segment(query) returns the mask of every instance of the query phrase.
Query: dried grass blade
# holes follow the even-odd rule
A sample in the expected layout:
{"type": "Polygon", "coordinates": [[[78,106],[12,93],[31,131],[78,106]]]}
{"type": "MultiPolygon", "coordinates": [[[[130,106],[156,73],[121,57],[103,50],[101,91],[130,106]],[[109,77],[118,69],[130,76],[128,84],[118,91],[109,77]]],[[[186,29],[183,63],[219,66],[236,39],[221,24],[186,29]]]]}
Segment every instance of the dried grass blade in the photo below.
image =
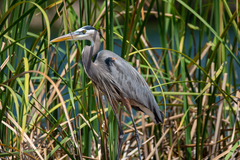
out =
{"type": "MultiPolygon", "coordinates": [[[[233,129],[232,134],[231,140],[230,143],[233,142],[236,130],[236,124],[237,126],[236,122],[239,121],[239,110],[240,100],[239,102],[240,97],[240,93],[238,90],[236,93],[237,101],[238,102],[234,104],[235,106],[236,109],[237,107],[236,112],[236,116],[237,118],[235,120],[233,129]]],[[[228,148],[230,148],[228,149],[232,148],[232,146],[231,144],[228,148]]]]}
{"type": "MultiPolygon", "coordinates": [[[[130,127],[131,132],[134,132],[135,131],[134,127],[131,126],[127,124],[122,121],[121,122],[121,123],[128,127],[129,129],[130,127]]],[[[142,132],[138,130],[139,127],[135,127],[137,128],[139,134],[142,135],[144,134],[142,132]]],[[[124,135],[126,132],[127,131],[124,131],[124,135]]],[[[143,127],[141,126],[140,126],[141,128],[143,127]]]]}
{"type": "MultiPolygon", "coordinates": [[[[60,84],[62,80],[60,77],[56,83],[55,82],[56,88],[54,87],[52,92],[51,93],[51,94],[47,102],[47,108],[48,108],[53,100],[53,98],[57,91],[56,90],[60,84]]],[[[72,62],[74,58],[77,53],[77,51],[76,49],[73,53],[73,54],[70,55],[70,64],[72,62]]],[[[67,71],[69,67],[67,63],[65,67],[65,68],[62,72],[60,76],[62,77],[66,74],[65,71],[66,69],[67,71]]]]}
{"type": "Polygon", "coordinates": [[[7,83],[12,80],[16,78],[24,75],[28,73],[36,73],[40,74],[46,78],[53,86],[55,90],[59,96],[60,102],[62,103],[63,109],[65,113],[65,114],[68,124],[72,137],[73,140],[77,148],[79,148],[79,147],[75,139],[72,127],[69,116],[67,110],[65,103],[61,94],[58,88],[51,78],[45,74],[41,72],[37,71],[29,70],[30,71],[23,72],[11,78],[4,82],[5,83],[7,83]]]}
{"type": "MultiPolygon", "coordinates": [[[[0,149],[1,147],[1,146],[14,150],[19,152],[20,150],[16,148],[10,147],[12,146],[8,146],[4,144],[2,144],[0,142],[0,149]]],[[[23,152],[24,155],[28,156],[33,159],[37,160],[37,158],[36,158],[31,155],[27,153],[23,152]]],[[[13,153],[8,153],[11,154],[13,153]]]]}
{"type": "MultiPolygon", "coordinates": [[[[212,79],[213,81],[217,79],[218,77],[219,76],[220,76],[224,68],[224,67],[227,63],[228,62],[223,62],[219,69],[218,70],[215,75],[212,79]]],[[[209,82],[202,90],[200,94],[200,95],[199,95],[195,98],[195,102],[197,98],[198,99],[202,94],[203,95],[204,92],[211,86],[212,82],[209,82]]]]}
{"type": "Polygon", "coordinates": [[[230,157],[232,154],[231,150],[237,148],[239,148],[240,147],[239,140],[238,143],[234,144],[237,145],[233,147],[235,148],[229,149],[225,151],[213,158],[211,159],[214,160],[219,160],[219,159],[227,154],[228,154],[225,158],[224,160],[229,160],[228,157],[230,157]]]}
{"type": "MultiPolygon", "coordinates": [[[[225,101],[221,101],[221,103],[220,103],[217,115],[217,119],[215,129],[215,133],[213,142],[216,143],[220,135],[220,125],[222,117],[223,106],[223,102],[225,101]]],[[[222,90],[225,90],[227,78],[227,75],[229,74],[225,73],[224,72],[222,86],[222,90]]],[[[216,152],[215,151],[215,147],[216,149],[218,145],[216,145],[218,144],[214,145],[212,149],[212,153],[216,152]]],[[[213,159],[213,156],[212,157],[213,159]]]]}
{"type": "MultiPolygon", "coordinates": [[[[211,47],[212,46],[208,45],[207,46],[200,55],[201,55],[201,61],[203,59],[211,47]]],[[[197,68],[197,67],[198,66],[194,65],[189,69],[189,75],[192,75],[195,71],[197,68]]],[[[200,64],[199,63],[199,58],[196,62],[196,64],[200,64]]]]}
{"type": "Polygon", "coordinates": [[[41,160],[45,160],[44,159],[39,152],[35,146],[33,142],[28,136],[25,132],[22,131],[22,129],[18,124],[11,116],[12,115],[9,115],[6,111],[5,113],[6,115],[11,122],[17,127],[19,131],[23,133],[23,140],[25,137],[26,141],[26,143],[27,141],[37,154],[41,160]]]}
{"type": "Polygon", "coordinates": [[[162,136],[157,143],[155,147],[150,153],[146,159],[147,160],[149,160],[154,154],[159,146],[162,142],[164,138],[167,138],[165,137],[168,132],[169,132],[169,128],[167,129],[166,129],[162,136]]]}

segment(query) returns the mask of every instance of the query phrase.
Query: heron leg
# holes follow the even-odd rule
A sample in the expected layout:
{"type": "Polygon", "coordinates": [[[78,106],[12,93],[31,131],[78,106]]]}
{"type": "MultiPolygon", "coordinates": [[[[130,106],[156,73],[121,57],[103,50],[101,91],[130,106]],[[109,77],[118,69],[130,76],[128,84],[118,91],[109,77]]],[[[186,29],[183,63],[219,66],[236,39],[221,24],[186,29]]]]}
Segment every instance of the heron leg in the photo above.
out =
{"type": "Polygon", "coordinates": [[[133,118],[132,109],[130,103],[128,99],[124,98],[125,100],[125,104],[124,104],[130,114],[131,119],[135,130],[135,135],[137,143],[139,155],[139,159],[141,160],[140,144],[139,139],[139,135],[138,131],[136,127],[136,125],[133,118]]]}
{"type": "Polygon", "coordinates": [[[133,116],[131,113],[131,119],[133,123],[135,131],[135,135],[137,143],[139,155],[139,159],[141,160],[141,155],[140,148],[139,135],[138,131],[136,127],[136,125],[133,118],[133,116]]]}

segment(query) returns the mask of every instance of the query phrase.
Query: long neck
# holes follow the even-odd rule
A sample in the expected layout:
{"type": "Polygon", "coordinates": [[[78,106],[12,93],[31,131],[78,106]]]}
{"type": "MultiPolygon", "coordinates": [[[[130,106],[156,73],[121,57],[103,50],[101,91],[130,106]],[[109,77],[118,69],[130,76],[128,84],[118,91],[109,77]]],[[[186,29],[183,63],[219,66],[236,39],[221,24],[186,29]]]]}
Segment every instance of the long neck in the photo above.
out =
{"type": "Polygon", "coordinates": [[[93,35],[93,38],[91,46],[85,46],[82,52],[82,61],[85,72],[91,80],[92,79],[94,78],[93,74],[96,69],[96,67],[94,63],[92,62],[91,58],[99,51],[100,45],[100,37],[98,33],[97,33],[93,35]],[[93,42],[94,42],[96,43],[93,44],[93,42]]]}

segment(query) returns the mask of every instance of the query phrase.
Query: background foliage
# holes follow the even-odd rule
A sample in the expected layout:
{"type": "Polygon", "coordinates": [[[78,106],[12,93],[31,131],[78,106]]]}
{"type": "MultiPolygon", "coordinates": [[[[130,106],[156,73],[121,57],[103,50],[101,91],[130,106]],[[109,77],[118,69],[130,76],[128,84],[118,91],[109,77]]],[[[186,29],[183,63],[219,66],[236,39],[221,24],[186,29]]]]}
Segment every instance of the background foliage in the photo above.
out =
{"type": "MultiPolygon", "coordinates": [[[[142,155],[143,159],[217,159],[221,158],[230,159],[239,158],[240,135],[239,130],[239,65],[239,26],[238,1],[216,0],[196,1],[168,0],[121,0],[117,1],[109,0],[104,1],[84,0],[57,0],[53,1],[41,0],[30,1],[12,0],[5,0],[0,2],[0,105],[0,158],[6,159],[115,159],[117,150],[118,130],[116,120],[105,98],[93,88],[81,65],[81,52],[86,42],[68,42],[61,44],[50,44],[50,36],[52,31],[61,35],[73,31],[85,25],[92,25],[101,32],[106,41],[102,41],[104,49],[112,50],[121,47],[121,56],[138,69],[149,85],[160,107],[164,111],[166,116],[164,124],[154,125],[148,116],[138,112],[134,116],[140,134],[142,155]],[[159,29],[153,36],[160,38],[160,43],[154,47],[150,42],[152,38],[146,31],[146,25],[153,20],[159,29]],[[42,29],[39,33],[34,32],[29,28],[35,24],[42,29]],[[115,40],[120,40],[120,44],[114,44],[115,40]]],[[[122,158],[130,159],[138,157],[132,124],[125,109],[121,106],[121,116],[126,140],[122,149],[122,158]]]]}

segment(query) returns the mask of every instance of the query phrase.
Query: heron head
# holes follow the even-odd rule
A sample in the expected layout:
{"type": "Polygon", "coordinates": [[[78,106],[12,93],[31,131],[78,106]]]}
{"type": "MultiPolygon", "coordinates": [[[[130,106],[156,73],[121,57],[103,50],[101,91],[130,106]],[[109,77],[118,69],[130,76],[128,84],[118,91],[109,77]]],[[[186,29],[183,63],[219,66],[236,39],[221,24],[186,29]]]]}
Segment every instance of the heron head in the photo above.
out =
{"type": "Polygon", "coordinates": [[[91,46],[94,45],[96,35],[100,36],[101,37],[102,37],[100,33],[100,32],[97,31],[94,27],[90,26],[85,26],[73,32],[56,38],[50,41],[53,42],[59,42],[64,41],[68,40],[66,41],[82,40],[87,40],[91,41],[91,46]]]}

